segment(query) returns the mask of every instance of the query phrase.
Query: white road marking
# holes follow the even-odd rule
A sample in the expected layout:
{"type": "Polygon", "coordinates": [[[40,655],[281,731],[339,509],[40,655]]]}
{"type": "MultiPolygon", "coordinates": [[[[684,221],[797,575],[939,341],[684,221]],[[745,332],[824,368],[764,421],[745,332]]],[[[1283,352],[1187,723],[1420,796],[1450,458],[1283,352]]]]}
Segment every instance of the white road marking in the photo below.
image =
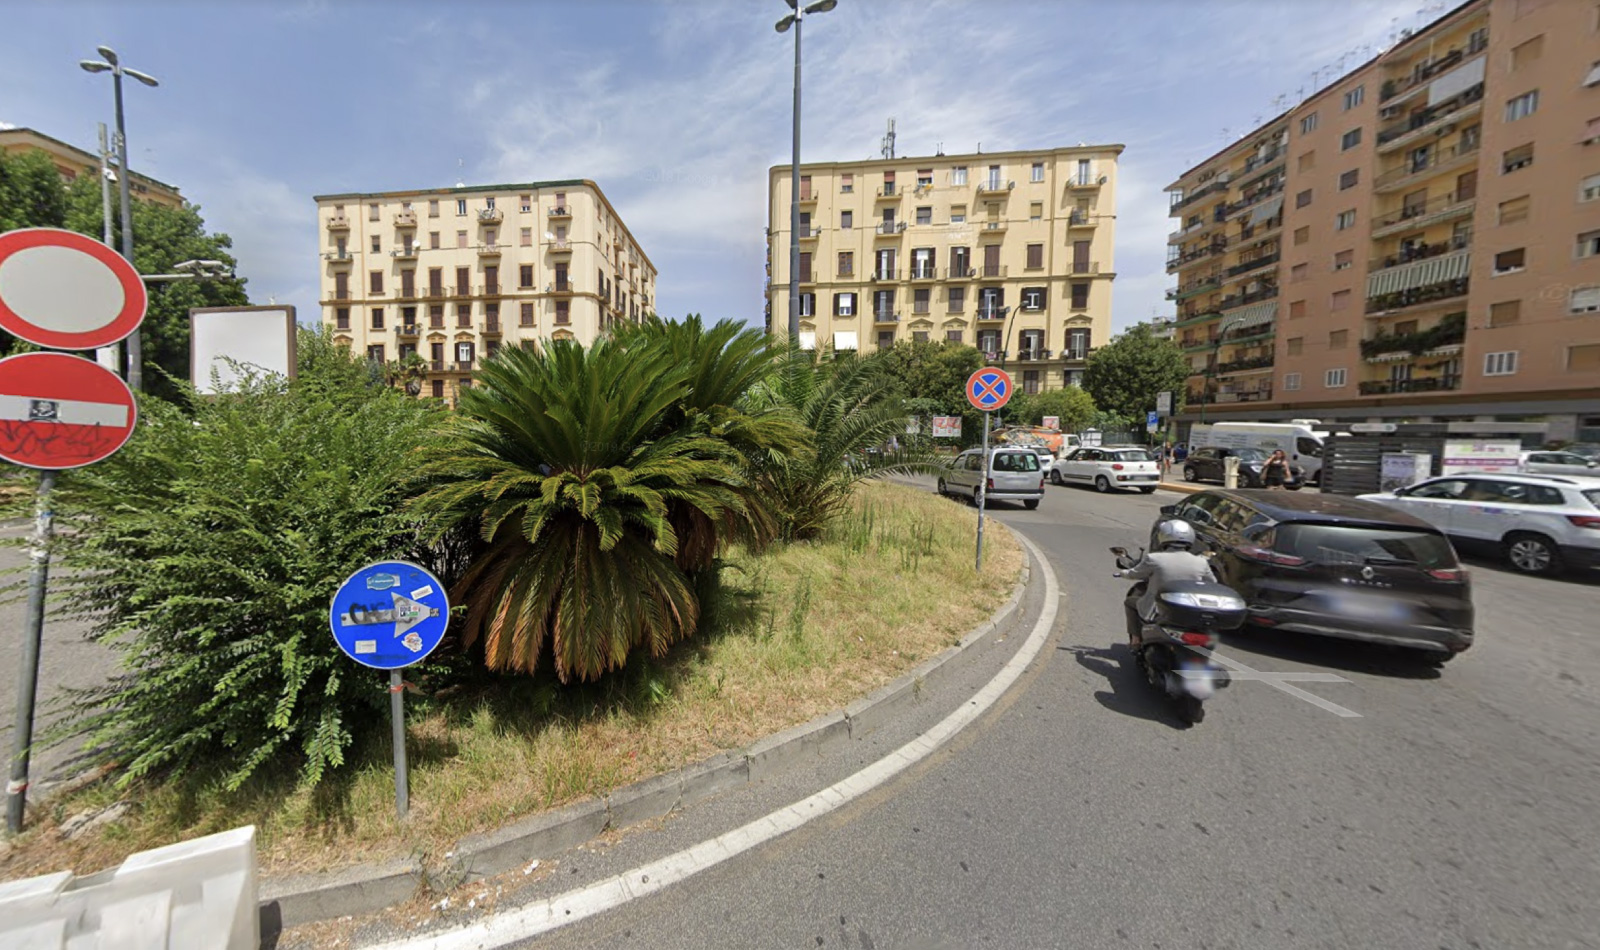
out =
{"type": "Polygon", "coordinates": [[[1211,652],[1211,658],[1229,669],[1231,679],[1261,681],[1289,695],[1297,697],[1344,718],[1364,718],[1360,714],[1294,686],[1287,685],[1291,682],[1337,682],[1350,683],[1348,679],[1329,673],[1275,673],[1256,670],[1240,662],[1211,652]]]}
{"type": "Polygon", "coordinates": [[[1024,644],[991,681],[948,717],[886,757],[810,797],[708,841],[592,885],[440,933],[378,945],[374,950],[488,950],[526,939],[619,907],[630,900],[656,893],[695,874],[788,833],[855,800],[925,758],[986,712],[1015,682],[1042,649],[1054,625],[1058,610],[1059,584],[1048,560],[1034,542],[1017,533],[1045,580],[1043,610],[1024,644]]]}

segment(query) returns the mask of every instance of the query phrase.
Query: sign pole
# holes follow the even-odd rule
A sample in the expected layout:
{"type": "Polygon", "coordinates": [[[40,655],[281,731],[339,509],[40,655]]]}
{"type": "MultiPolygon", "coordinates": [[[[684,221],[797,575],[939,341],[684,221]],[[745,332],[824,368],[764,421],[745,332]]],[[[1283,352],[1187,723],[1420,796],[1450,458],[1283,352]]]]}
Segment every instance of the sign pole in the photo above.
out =
{"type": "Polygon", "coordinates": [[[26,794],[29,783],[30,756],[50,557],[49,545],[53,534],[53,516],[49,498],[55,486],[57,475],[55,470],[43,470],[41,474],[36,496],[34,533],[30,548],[31,566],[23,649],[18,668],[18,683],[12,759],[7,788],[7,822],[9,831],[14,835],[23,829],[26,794]]]}
{"type": "Polygon", "coordinates": [[[402,821],[406,818],[408,809],[408,779],[403,706],[404,683],[400,669],[392,669],[390,673],[390,682],[389,686],[393,736],[393,754],[395,770],[395,783],[397,814],[402,821]]]}
{"type": "Polygon", "coordinates": [[[978,515],[975,572],[981,572],[983,548],[984,527],[987,487],[990,474],[989,466],[988,437],[992,414],[986,411],[983,415],[982,456],[984,461],[983,470],[983,479],[979,486],[978,499],[978,515]]]}

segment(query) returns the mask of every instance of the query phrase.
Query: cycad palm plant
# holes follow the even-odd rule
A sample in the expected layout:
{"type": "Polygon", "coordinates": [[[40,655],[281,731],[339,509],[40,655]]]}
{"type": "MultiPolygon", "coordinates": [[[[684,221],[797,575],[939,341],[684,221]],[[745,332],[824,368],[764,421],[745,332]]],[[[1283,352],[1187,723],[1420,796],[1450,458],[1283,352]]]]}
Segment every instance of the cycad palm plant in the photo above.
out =
{"type": "Polygon", "coordinates": [[[588,349],[569,341],[555,341],[542,351],[508,349],[486,364],[448,425],[455,436],[422,466],[434,485],[414,502],[438,534],[464,522],[476,522],[488,547],[459,584],[456,598],[467,607],[463,640],[469,645],[481,639],[489,667],[532,672],[547,647],[561,681],[590,680],[625,664],[629,652],[644,645],[657,655],[696,629],[700,609],[679,556],[682,547],[674,512],[717,525],[749,517],[740,454],[703,426],[682,424],[681,408],[690,390],[690,371],[667,347],[603,340],[588,349]]]}

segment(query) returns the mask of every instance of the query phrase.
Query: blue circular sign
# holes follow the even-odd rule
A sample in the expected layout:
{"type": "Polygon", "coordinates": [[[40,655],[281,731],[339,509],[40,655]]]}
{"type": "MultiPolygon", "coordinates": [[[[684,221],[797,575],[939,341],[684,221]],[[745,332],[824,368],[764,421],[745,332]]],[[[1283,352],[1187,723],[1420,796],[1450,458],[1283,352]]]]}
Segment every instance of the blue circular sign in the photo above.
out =
{"type": "Polygon", "coordinates": [[[356,662],[376,669],[397,670],[421,661],[438,646],[447,627],[450,609],[447,594],[437,578],[419,565],[403,561],[381,561],[362,568],[351,575],[336,592],[330,606],[330,626],[339,648],[356,662]]]}

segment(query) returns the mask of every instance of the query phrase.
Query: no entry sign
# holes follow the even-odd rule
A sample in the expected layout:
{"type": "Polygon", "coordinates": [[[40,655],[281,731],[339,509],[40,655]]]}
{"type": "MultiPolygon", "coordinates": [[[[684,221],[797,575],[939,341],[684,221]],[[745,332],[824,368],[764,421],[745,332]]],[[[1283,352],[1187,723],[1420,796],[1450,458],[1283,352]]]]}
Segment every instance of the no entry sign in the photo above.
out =
{"type": "Polygon", "coordinates": [[[131,265],[108,246],[76,233],[58,229],[36,228],[0,233],[0,328],[24,340],[52,349],[85,350],[109,346],[129,336],[146,316],[147,296],[142,279],[131,265]]]}
{"type": "Polygon", "coordinates": [[[972,405],[981,411],[995,411],[1006,405],[1011,397],[1013,389],[1012,379],[1005,370],[989,367],[973,372],[966,383],[966,395],[972,405]]]}
{"type": "Polygon", "coordinates": [[[34,469],[59,470],[81,467],[98,462],[115,453],[128,441],[137,419],[133,394],[116,374],[87,359],[60,353],[27,353],[0,360],[0,459],[34,469]]]}

